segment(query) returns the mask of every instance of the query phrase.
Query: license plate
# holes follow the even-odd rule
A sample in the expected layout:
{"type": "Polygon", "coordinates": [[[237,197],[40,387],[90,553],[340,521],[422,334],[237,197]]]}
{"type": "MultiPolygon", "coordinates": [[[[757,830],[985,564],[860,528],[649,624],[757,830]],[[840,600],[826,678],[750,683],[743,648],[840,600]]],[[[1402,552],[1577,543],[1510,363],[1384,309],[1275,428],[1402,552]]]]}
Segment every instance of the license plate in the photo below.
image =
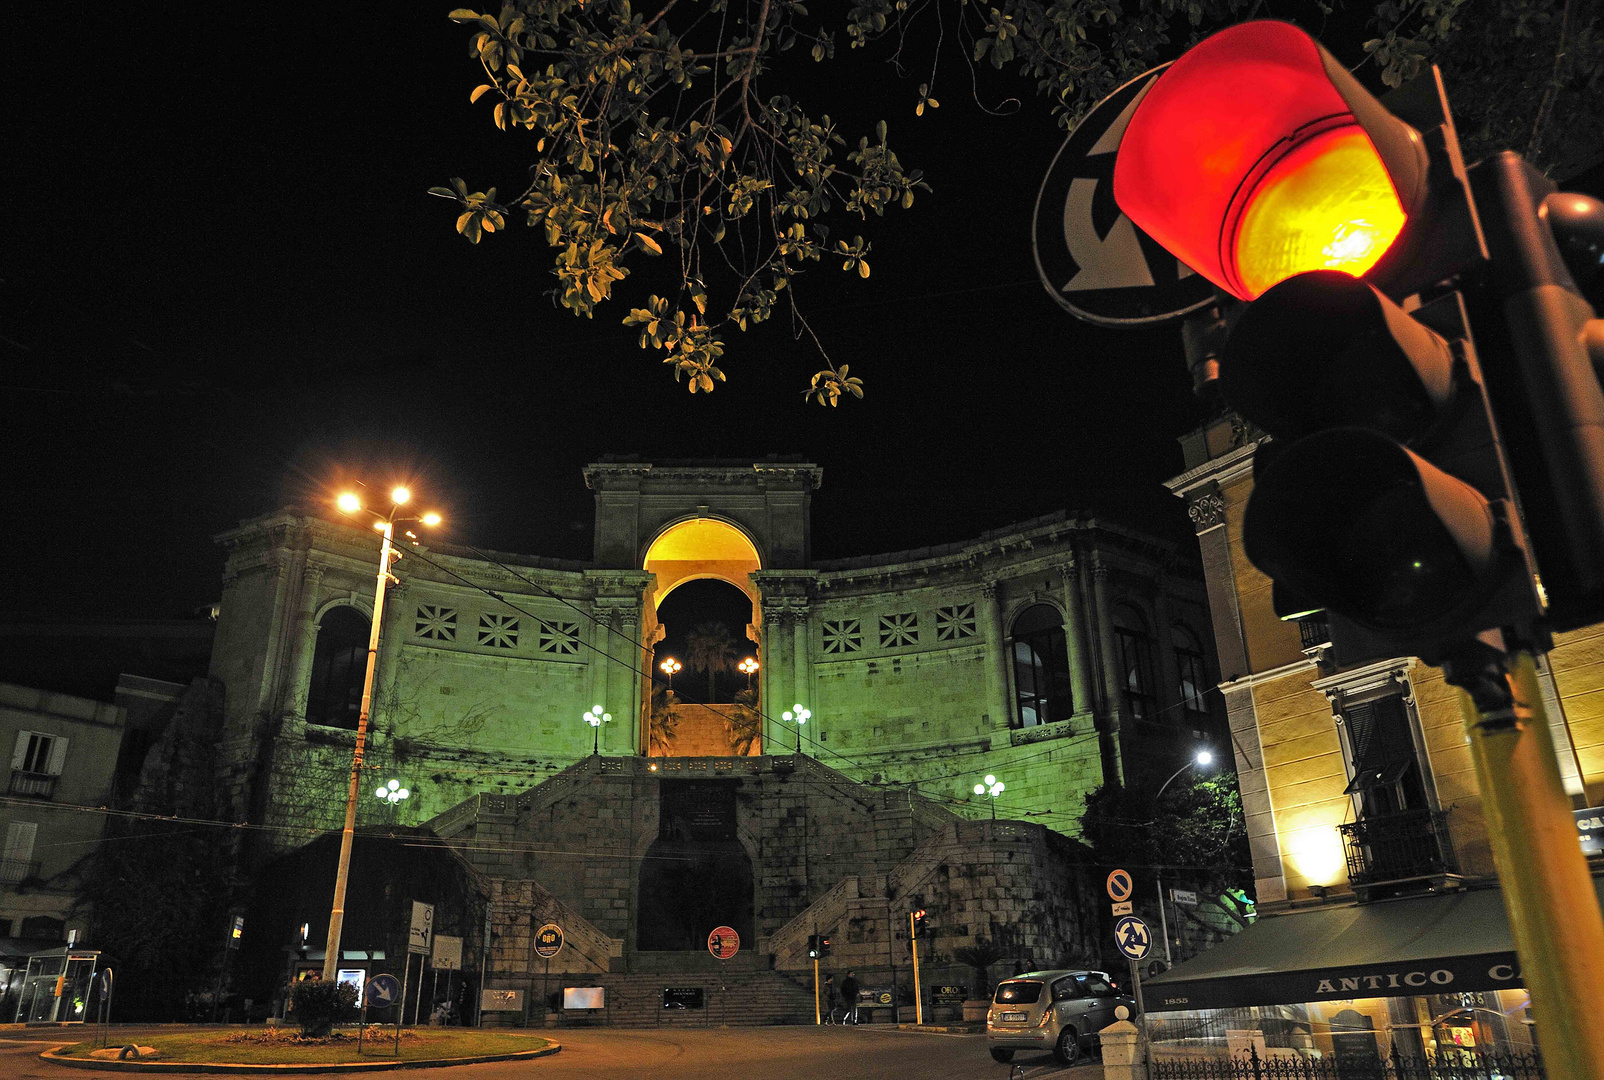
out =
{"type": "Polygon", "coordinates": [[[1025,1022],[1027,1019],[1027,1014],[1023,1012],[1003,1012],[1000,1017],[1000,1022],[1025,1022]]]}

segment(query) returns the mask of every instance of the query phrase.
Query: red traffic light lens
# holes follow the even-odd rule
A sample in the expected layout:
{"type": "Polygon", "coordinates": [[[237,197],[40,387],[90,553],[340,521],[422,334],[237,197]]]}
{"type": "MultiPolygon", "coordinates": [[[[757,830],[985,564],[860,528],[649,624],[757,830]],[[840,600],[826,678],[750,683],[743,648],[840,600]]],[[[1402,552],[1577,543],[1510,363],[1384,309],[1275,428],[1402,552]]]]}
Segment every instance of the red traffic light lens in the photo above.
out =
{"type": "Polygon", "coordinates": [[[1382,108],[1315,40],[1291,24],[1259,20],[1222,30],[1187,52],[1150,86],[1123,135],[1114,170],[1115,201],[1131,220],[1190,267],[1238,298],[1251,300],[1277,282],[1305,270],[1330,269],[1363,274],[1392,246],[1425,193],[1426,157],[1419,134],[1382,108]]]}

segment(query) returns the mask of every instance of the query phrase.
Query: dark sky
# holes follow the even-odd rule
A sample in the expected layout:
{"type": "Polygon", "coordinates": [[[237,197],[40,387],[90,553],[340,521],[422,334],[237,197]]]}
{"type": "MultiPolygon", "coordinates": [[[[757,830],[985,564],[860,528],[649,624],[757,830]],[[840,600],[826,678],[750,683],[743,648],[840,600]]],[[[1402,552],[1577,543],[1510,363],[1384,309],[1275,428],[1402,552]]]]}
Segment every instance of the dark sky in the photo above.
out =
{"type": "Polygon", "coordinates": [[[916,121],[912,105],[921,74],[899,80],[887,66],[798,88],[841,117],[850,141],[884,115],[904,163],[924,170],[934,190],[912,209],[866,225],[874,276],[864,283],[821,268],[800,282],[813,324],[831,355],[867,380],[867,399],[831,410],[804,403],[800,391],[820,364],[812,343],[792,340],[786,320],[729,341],[726,387],[691,397],[619,322],[621,303],[586,321],[551,306],[547,248],[522,227],[473,247],[453,234],[451,205],[424,192],[458,174],[475,187],[517,185],[529,162],[528,136],[501,134],[467,98],[477,71],[445,3],[309,8],[144,5],[70,18],[34,10],[29,23],[0,26],[9,43],[5,93],[6,259],[0,266],[0,352],[6,416],[4,613],[58,617],[166,617],[216,597],[221,557],[208,538],[242,518],[326,491],[342,473],[385,484],[402,477],[450,518],[454,537],[483,547],[588,558],[592,504],[579,469],[604,454],[675,457],[803,455],[826,469],[814,506],[815,555],[826,558],[948,541],[1064,506],[1100,505],[1185,526],[1160,481],[1181,469],[1175,438],[1198,422],[1175,331],[1099,331],[1064,314],[1037,283],[1028,230],[1035,193],[1063,136],[1024,80],[983,81],[978,94],[989,105],[1018,92],[1025,105],[1005,116],[982,116],[962,66],[947,62],[935,85],[941,108],[916,121]]]}

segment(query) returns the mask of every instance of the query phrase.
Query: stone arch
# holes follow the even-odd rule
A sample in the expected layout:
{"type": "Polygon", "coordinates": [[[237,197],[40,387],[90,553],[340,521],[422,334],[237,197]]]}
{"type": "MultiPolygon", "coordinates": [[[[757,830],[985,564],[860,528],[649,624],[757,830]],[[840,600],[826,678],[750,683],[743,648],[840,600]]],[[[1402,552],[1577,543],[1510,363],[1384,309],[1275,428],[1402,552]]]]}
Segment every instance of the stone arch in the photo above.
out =
{"type": "Polygon", "coordinates": [[[674,588],[690,580],[713,578],[727,581],[746,592],[757,606],[759,597],[748,576],[766,565],[757,541],[750,533],[732,520],[714,515],[689,515],[668,523],[644,546],[641,557],[641,568],[654,574],[657,580],[652,592],[652,606],[654,611],[674,588]]]}

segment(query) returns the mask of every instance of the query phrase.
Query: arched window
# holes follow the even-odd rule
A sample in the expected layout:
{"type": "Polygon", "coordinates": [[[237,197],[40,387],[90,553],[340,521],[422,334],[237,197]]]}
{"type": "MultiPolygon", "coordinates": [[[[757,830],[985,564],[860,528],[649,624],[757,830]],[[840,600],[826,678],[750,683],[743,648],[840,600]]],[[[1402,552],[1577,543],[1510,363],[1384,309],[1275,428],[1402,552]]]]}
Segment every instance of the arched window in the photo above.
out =
{"type": "Polygon", "coordinates": [[[1017,708],[1012,727],[1025,728],[1067,719],[1073,714],[1074,705],[1068,668],[1064,629],[1058,612],[1049,604],[1035,604],[1023,611],[1013,623],[1013,655],[1017,708]]]}
{"type": "Polygon", "coordinates": [[[1134,719],[1148,721],[1155,719],[1157,714],[1157,704],[1155,700],[1152,658],[1152,640],[1142,616],[1125,606],[1118,606],[1113,613],[1114,629],[1119,658],[1121,682],[1130,714],[1134,719]]]}
{"type": "Polygon", "coordinates": [[[1189,628],[1177,623],[1172,629],[1172,640],[1179,682],[1179,696],[1184,709],[1189,713],[1206,714],[1209,708],[1205,697],[1208,687],[1205,659],[1199,639],[1189,628]]]}
{"type": "Polygon", "coordinates": [[[305,717],[308,723],[352,729],[357,728],[371,623],[359,611],[346,605],[330,610],[321,620],[317,636],[305,717]]]}

